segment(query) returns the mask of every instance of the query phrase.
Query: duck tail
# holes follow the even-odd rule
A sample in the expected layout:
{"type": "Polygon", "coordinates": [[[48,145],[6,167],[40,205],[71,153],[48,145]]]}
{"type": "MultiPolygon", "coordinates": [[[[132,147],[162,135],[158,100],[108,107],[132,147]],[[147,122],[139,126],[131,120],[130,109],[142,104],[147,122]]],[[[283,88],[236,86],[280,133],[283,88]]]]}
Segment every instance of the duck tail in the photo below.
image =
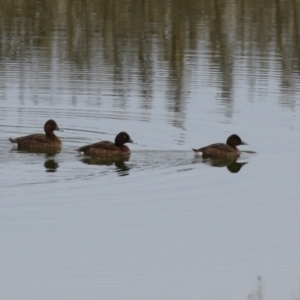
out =
{"type": "Polygon", "coordinates": [[[76,151],[80,154],[84,155],[85,154],[83,150],[80,148],[74,150],[76,151]]]}
{"type": "Polygon", "coordinates": [[[9,140],[12,144],[13,142],[13,149],[18,149],[19,145],[18,144],[17,139],[15,139],[9,138],[9,140]]]}
{"type": "Polygon", "coordinates": [[[192,149],[195,153],[195,155],[200,156],[204,155],[203,154],[201,150],[200,152],[200,149],[196,149],[192,148],[192,149]]]}

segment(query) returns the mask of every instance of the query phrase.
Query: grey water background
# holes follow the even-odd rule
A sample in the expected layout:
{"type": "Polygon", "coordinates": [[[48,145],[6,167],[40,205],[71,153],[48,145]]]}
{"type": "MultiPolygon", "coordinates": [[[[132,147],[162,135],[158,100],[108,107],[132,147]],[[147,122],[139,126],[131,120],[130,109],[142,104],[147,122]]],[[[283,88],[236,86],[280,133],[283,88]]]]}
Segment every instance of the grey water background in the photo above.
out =
{"type": "Polygon", "coordinates": [[[300,150],[299,94],[300,1],[239,1],[230,0],[124,1],[18,1],[0,0],[0,238],[1,244],[0,299],[285,299],[300,300],[299,154],[300,150]],[[231,133],[238,133],[249,145],[241,147],[240,167],[234,173],[225,167],[216,167],[195,157],[190,149],[216,142],[224,142],[231,133]],[[126,130],[137,144],[130,145],[132,153],[129,161],[98,164],[73,151],[80,146],[102,140],[111,140],[122,130],[126,130]],[[14,150],[7,138],[42,132],[45,120],[54,118],[64,131],[57,133],[64,144],[59,154],[28,153],[14,150]]]}

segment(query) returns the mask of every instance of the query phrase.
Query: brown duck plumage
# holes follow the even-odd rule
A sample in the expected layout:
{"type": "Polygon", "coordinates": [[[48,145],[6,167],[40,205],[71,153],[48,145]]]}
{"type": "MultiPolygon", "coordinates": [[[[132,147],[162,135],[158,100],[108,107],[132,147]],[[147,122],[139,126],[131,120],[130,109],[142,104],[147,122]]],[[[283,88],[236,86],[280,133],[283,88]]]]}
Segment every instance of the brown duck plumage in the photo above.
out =
{"type": "Polygon", "coordinates": [[[56,130],[61,131],[54,120],[49,120],[45,123],[44,128],[45,134],[34,134],[22,137],[16,138],[15,139],[9,138],[10,141],[18,145],[18,148],[39,149],[49,149],[47,148],[53,149],[53,148],[57,149],[61,148],[61,140],[52,132],[56,130]]]}
{"type": "Polygon", "coordinates": [[[237,157],[241,154],[237,146],[242,145],[246,145],[246,143],[242,141],[240,137],[238,135],[234,134],[229,137],[228,138],[226,144],[222,143],[218,143],[209,145],[208,146],[197,149],[193,149],[194,152],[198,153],[202,153],[202,157],[221,158],[237,157]]]}
{"type": "Polygon", "coordinates": [[[115,143],[108,141],[104,141],[84,146],[76,150],[79,152],[83,152],[83,153],[88,156],[105,157],[115,157],[130,154],[130,148],[123,144],[128,143],[133,143],[133,142],[130,137],[126,132],[121,132],[116,136],[115,141],[115,143]]]}

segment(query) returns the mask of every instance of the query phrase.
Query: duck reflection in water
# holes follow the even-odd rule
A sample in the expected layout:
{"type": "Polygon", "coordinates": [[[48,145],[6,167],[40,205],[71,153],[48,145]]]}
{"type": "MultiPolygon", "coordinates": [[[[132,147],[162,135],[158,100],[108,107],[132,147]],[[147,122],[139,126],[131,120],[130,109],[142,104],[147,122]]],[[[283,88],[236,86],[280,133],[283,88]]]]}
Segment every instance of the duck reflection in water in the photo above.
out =
{"type": "Polygon", "coordinates": [[[37,155],[41,154],[45,154],[47,158],[47,156],[54,156],[62,151],[60,150],[62,149],[46,149],[38,148],[40,149],[24,148],[13,148],[9,150],[11,151],[10,152],[26,153],[37,154],[37,155]]]}
{"type": "Polygon", "coordinates": [[[56,162],[54,158],[56,154],[57,153],[47,153],[45,156],[45,161],[44,166],[46,170],[46,172],[56,172],[56,170],[57,170],[59,166],[58,162],[56,162]]]}
{"type": "Polygon", "coordinates": [[[200,161],[213,167],[227,167],[228,171],[232,173],[238,173],[244,165],[248,164],[248,162],[237,162],[238,158],[202,158],[198,157],[200,158],[195,158],[193,162],[195,163],[200,162],[200,161]]]}
{"type": "Polygon", "coordinates": [[[10,152],[29,153],[30,153],[33,155],[41,157],[42,154],[46,155],[45,156],[45,161],[44,166],[46,170],[46,172],[56,172],[57,168],[58,170],[59,165],[54,158],[56,155],[56,154],[60,153],[60,149],[29,149],[25,148],[27,149],[11,149],[10,152]]]}
{"type": "Polygon", "coordinates": [[[110,158],[94,157],[86,157],[82,158],[82,162],[86,164],[93,165],[108,166],[112,166],[114,165],[116,167],[115,172],[120,176],[125,176],[129,175],[129,171],[131,168],[124,162],[128,162],[130,158],[130,156],[127,156],[123,157],[110,158]]]}
{"type": "Polygon", "coordinates": [[[41,155],[45,154],[45,159],[44,166],[46,170],[46,172],[54,172],[58,169],[59,165],[55,160],[54,158],[56,155],[56,154],[60,153],[60,149],[26,149],[28,148],[24,149],[20,148],[22,149],[11,149],[10,152],[26,153],[30,153],[33,155],[41,157],[41,155]]]}
{"type": "Polygon", "coordinates": [[[55,149],[59,150],[62,148],[62,144],[60,139],[54,134],[54,131],[62,131],[54,120],[50,119],[45,123],[44,128],[45,134],[33,134],[16,138],[15,139],[9,138],[10,142],[14,144],[14,147],[21,149],[19,148],[30,149],[31,151],[48,150],[55,150],[55,149]]]}

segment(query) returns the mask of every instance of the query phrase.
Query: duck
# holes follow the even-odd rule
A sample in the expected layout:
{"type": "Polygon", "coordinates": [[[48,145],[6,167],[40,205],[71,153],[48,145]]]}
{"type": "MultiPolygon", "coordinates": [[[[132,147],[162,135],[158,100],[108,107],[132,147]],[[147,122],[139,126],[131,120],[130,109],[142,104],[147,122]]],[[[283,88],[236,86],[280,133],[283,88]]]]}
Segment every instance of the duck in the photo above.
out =
{"type": "Polygon", "coordinates": [[[240,156],[240,152],[237,146],[242,145],[247,145],[237,134],[233,134],[228,137],[226,144],[222,143],[217,143],[213,144],[197,149],[192,148],[192,149],[197,155],[201,155],[205,158],[229,158],[238,157],[240,156]]]}
{"type": "Polygon", "coordinates": [[[115,138],[115,142],[107,141],[103,141],[96,143],[84,146],[75,150],[77,151],[84,154],[84,155],[96,157],[118,157],[130,154],[130,150],[128,146],[125,145],[125,143],[134,143],[132,139],[130,138],[129,134],[123,131],[118,134],[115,138]]]}
{"type": "Polygon", "coordinates": [[[40,149],[44,150],[49,149],[59,149],[62,147],[62,143],[60,139],[54,134],[54,131],[63,131],[63,130],[59,128],[56,122],[52,119],[50,119],[44,124],[44,128],[45,134],[34,134],[21,137],[13,139],[9,137],[9,141],[17,146],[18,150],[20,148],[25,148],[33,150],[36,149],[40,149]]]}

